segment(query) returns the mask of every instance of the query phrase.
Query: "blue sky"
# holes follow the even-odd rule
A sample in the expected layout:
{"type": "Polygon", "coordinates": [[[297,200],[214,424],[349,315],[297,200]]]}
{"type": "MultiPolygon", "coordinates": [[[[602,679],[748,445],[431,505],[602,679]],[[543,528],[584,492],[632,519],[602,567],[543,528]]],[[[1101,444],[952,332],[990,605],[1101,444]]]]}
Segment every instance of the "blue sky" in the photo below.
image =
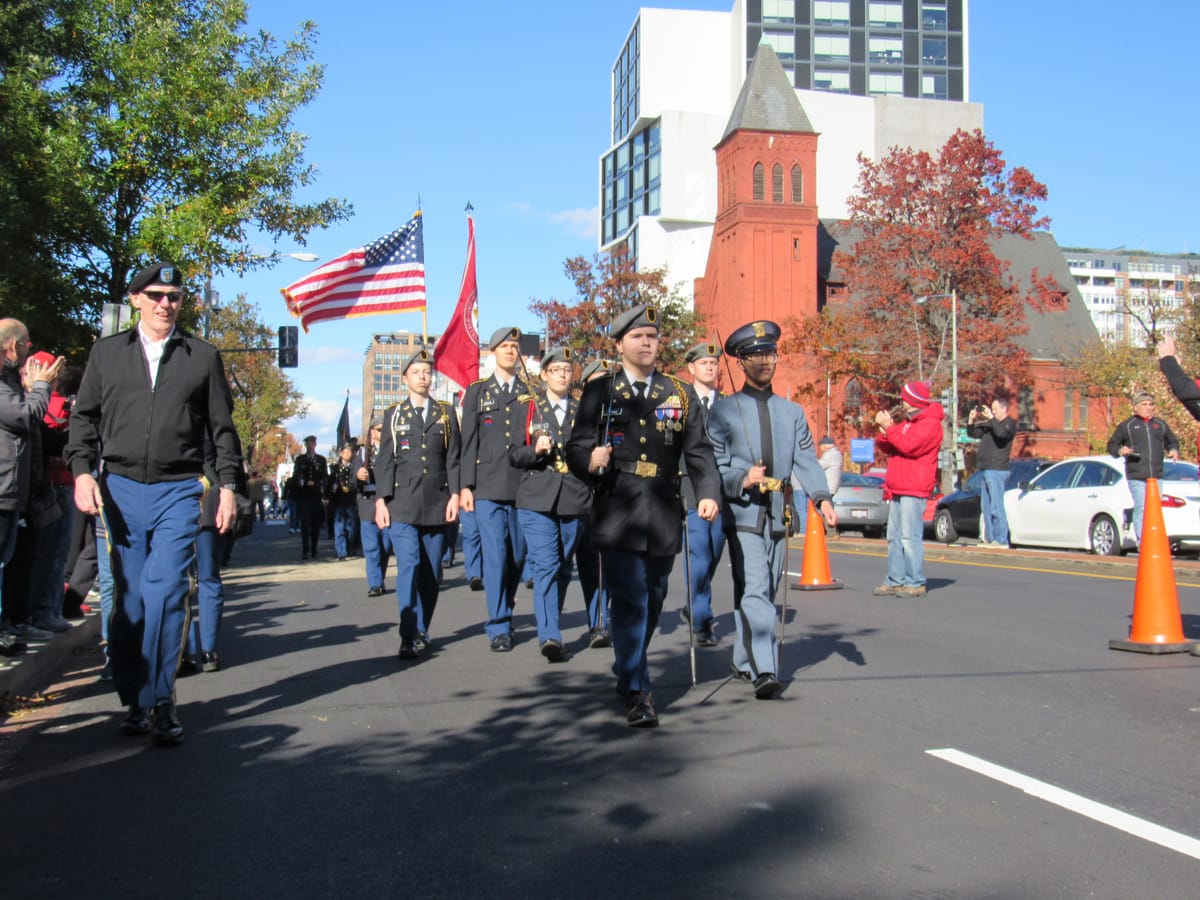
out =
{"type": "MultiPolygon", "coordinates": [[[[325,89],[297,118],[297,128],[309,136],[307,159],[321,171],[311,197],[344,196],[356,210],[350,221],[311,235],[306,249],[326,260],[380,236],[406,221],[420,202],[424,212],[430,333],[443,329],[456,299],[465,254],[467,201],[475,207],[481,335],[510,324],[541,330],[528,308],[530,300],[572,296],[561,266],[566,257],[596,252],[597,158],[608,147],[610,70],[640,6],[627,0],[425,3],[252,0],[250,24],[286,38],[304,18],[318,23],[317,59],[326,66],[325,89]]],[[[974,0],[969,8],[971,100],[984,104],[985,131],[1011,164],[1024,165],[1048,186],[1051,229],[1062,246],[1143,249],[1162,252],[1200,251],[1200,225],[1190,209],[1189,175],[1198,137],[1190,87],[1196,85],[1188,42],[1191,5],[1179,2],[1147,4],[1148,16],[1126,2],[1096,0],[1086,5],[1019,0],[974,0]]],[[[362,360],[373,332],[421,329],[420,314],[318,324],[300,338],[301,367],[290,372],[310,403],[309,416],[287,424],[296,435],[314,431],[327,447],[348,389],[353,423],[360,421],[362,360]]],[[[315,265],[284,259],[271,271],[214,278],[214,286],[227,300],[244,291],[270,326],[293,324],[278,290],[315,265]]],[[[654,6],[728,11],[733,0],[695,0],[654,6]]],[[[261,247],[262,252],[300,250],[300,246],[261,247]]]]}

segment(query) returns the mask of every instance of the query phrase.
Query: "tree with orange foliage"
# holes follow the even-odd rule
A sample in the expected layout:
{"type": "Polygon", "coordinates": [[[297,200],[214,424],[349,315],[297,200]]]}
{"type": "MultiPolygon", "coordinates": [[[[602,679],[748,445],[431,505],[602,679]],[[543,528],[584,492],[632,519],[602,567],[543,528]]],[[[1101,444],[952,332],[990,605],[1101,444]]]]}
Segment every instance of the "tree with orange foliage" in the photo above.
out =
{"type": "MultiPolygon", "coordinates": [[[[850,200],[851,219],[837,235],[841,247],[833,265],[841,268],[851,300],[846,305],[828,305],[819,316],[789,324],[794,337],[783,350],[815,354],[835,382],[855,378],[865,409],[894,404],[901,384],[915,376],[933,382],[936,393],[951,381],[951,290],[957,292],[959,399],[962,407],[1002,386],[1028,383],[1027,356],[1015,340],[1029,328],[1025,323],[1026,306],[1042,309],[1061,292],[1056,284],[1033,273],[1031,289],[1024,289],[1008,274],[1009,264],[994,253],[994,240],[1008,234],[1026,237],[1048,225],[1048,218],[1037,216],[1037,203],[1046,199],[1047,189],[1024,167],[1007,168],[1000,151],[978,130],[968,133],[959,129],[934,157],[925,151],[896,148],[876,164],[860,154],[857,192],[850,200]]],[[[825,378],[802,388],[801,394],[825,394],[825,378]]]]}
{"type": "Polygon", "coordinates": [[[706,338],[701,318],[666,280],[666,270],[659,267],[639,272],[623,247],[611,253],[596,255],[591,262],[582,256],[567,258],[563,271],[575,286],[576,296],[571,302],[532,299],[529,309],[544,320],[547,346],[569,346],[583,359],[613,358],[613,342],[608,337],[608,324],[620,313],[642,303],[655,304],[659,312],[660,349],[659,364],[664,371],[673,372],[683,367],[686,350],[706,338]]]}

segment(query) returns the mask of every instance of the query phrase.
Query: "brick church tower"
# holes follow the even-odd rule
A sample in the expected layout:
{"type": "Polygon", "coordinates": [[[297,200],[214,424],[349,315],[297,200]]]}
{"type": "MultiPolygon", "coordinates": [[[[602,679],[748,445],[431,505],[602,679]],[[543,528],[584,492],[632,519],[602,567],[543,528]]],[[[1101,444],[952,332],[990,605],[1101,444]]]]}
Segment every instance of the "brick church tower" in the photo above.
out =
{"type": "Polygon", "coordinates": [[[722,341],[738,326],[762,317],[784,325],[789,318],[817,314],[818,306],[816,167],[818,137],[772,47],[760,44],[720,142],[716,146],[718,194],[718,209],[704,277],[695,281],[695,307],[703,314],[710,334],[720,334],[722,341]]]}

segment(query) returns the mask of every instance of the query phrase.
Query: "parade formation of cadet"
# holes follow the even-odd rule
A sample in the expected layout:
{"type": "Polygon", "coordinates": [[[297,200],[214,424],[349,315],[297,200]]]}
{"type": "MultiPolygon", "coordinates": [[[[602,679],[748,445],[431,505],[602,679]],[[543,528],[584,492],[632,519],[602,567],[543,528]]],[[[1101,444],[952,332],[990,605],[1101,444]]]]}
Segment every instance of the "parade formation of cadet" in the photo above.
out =
{"type": "Polygon", "coordinates": [[[385,591],[385,577],[392,553],[391,537],[388,529],[381,529],[375,520],[377,494],[374,467],[382,437],[383,416],[376,416],[369,422],[368,441],[358,452],[355,475],[358,488],[357,500],[360,534],[368,586],[367,597],[380,597],[385,591]]]}
{"type": "Polygon", "coordinates": [[[618,692],[625,697],[627,723],[635,728],[659,724],[652,698],[647,654],[649,642],[659,620],[676,554],[681,550],[683,510],[680,488],[681,463],[685,465],[696,491],[698,516],[709,522],[719,515],[720,480],[691,387],[677,378],[656,371],[659,337],[657,308],[642,304],[613,319],[609,334],[616,342],[621,357],[615,371],[586,383],[566,450],[567,463],[574,476],[593,485],[592,538],[599,549],[611,604],[611,630],[618,692]]]}
{"type": "MultiPolygon", "coordinates": [[[[697,646],[716,647],[719,642],[713,630],[714,616],[712,608],[712,582],[726,544],[724,525],[720,517],[707,522],[698,515],[695,493],[689,475],[683,472],[682,485],[687,508],[686,527],[688,531],[686,550],[689,556],[689,569],[691,592],[691,609],[685,604],[680,611],[682,619],[692,627],[697,646]]],[[[685,358],[698,401],[699,415],[706,428],[712,406],[721,395],[717,389],[720,374],[719,363],[722,350],[716,343],[697,344],[686,352],[685,358]]]]}
{"type": "Polygon", "coordinates": [[[520,329],[507,327],[494,332],[488,344],[497,366],[492,376],[474,382],[464,391],[462,426],[461,506],[464,511],[474,512],[482,547],[483,579],[488,617],[485,627],[493,652],[507,652],[513,648],[512,612],[515,602],[515,593],[524,565],[525,549],[517,514],[516,495],[523,471],[510,464],[509,451],[524,442],[526,415],[534,391],[520,376],[520,329]]]}
{"type": "Polygon", "coordinates": [[[400,659],[414,659],[429,646],[428,632],[439,596],[441,567],[447,523],[456,520],[459,508],[460,468],[460,434],[457,419],[451,406],[428,397],[433,375],[432,356],[422,349],[408,358],[401,373],[410,394],[407,399],[386,409],[380,446],[374,469],[376,488],[375,520],[378,527],[389,532],[397,566],[395,585],[399,609],[400,659]]]}
{"type": "Polygon", "coordinates": [[[725,352],[738,359],[746,379],[741,391],[716,401],[708,421],[708,435],[714,450],[733,527],[728,539],[733,576],[736,637],[731,664],[736,675],[753,685],[756,698],[771,699],[780,693],[776,606],[774,600],[782,578],[787,535],[785,491],[794,476],[829,526],[836,527],[837,517],[824,473],[816,457],[812,435],[803,408],[773,393],[772,383],[778,359],[779,326],[769,321],[755,321],[739,328],[726,339],[725,352]]]}
{"type": "Polygon", "coordinates": [[[572,354],[569,348],[554,348],[541,359],[541,374],[546,389],[528,402],[524,443],[509,450],[511,464],[523,472],[516,497],[519,521],[534,582],[533,606],[541,654],[552,663],[564,658],[565,653],[559,620],[571,576],[571,565],[581,531],[581,524],[591,512],[591,488],[570,473],[562,453],[577,414],[578,400],[569,395],[573,371],[572,354]]]}

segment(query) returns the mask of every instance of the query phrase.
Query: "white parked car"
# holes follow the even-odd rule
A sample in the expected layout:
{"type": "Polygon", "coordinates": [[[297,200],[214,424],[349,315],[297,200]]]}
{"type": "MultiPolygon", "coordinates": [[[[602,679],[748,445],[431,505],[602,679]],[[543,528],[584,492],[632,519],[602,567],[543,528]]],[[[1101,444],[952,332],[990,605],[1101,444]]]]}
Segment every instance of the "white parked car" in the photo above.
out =
{"type": "MultiPolygon", "coordinates": [[[[1019,487],[1005,492],[1005,506],[1010,532],[1010,543],[1018,545],[1084,549],[1096,554],[1118,555],[1137,546],[1132,524],[1133,501],[1126,482],[1123,462],[1107,455],[1065,459],[1042,471],[1023,488],[1019,487]]],[[[1168,462],[1159,483],[1165,527],[1173,549],[1200,547],[1200,485],[1195,464],[1168,462]]]]}

